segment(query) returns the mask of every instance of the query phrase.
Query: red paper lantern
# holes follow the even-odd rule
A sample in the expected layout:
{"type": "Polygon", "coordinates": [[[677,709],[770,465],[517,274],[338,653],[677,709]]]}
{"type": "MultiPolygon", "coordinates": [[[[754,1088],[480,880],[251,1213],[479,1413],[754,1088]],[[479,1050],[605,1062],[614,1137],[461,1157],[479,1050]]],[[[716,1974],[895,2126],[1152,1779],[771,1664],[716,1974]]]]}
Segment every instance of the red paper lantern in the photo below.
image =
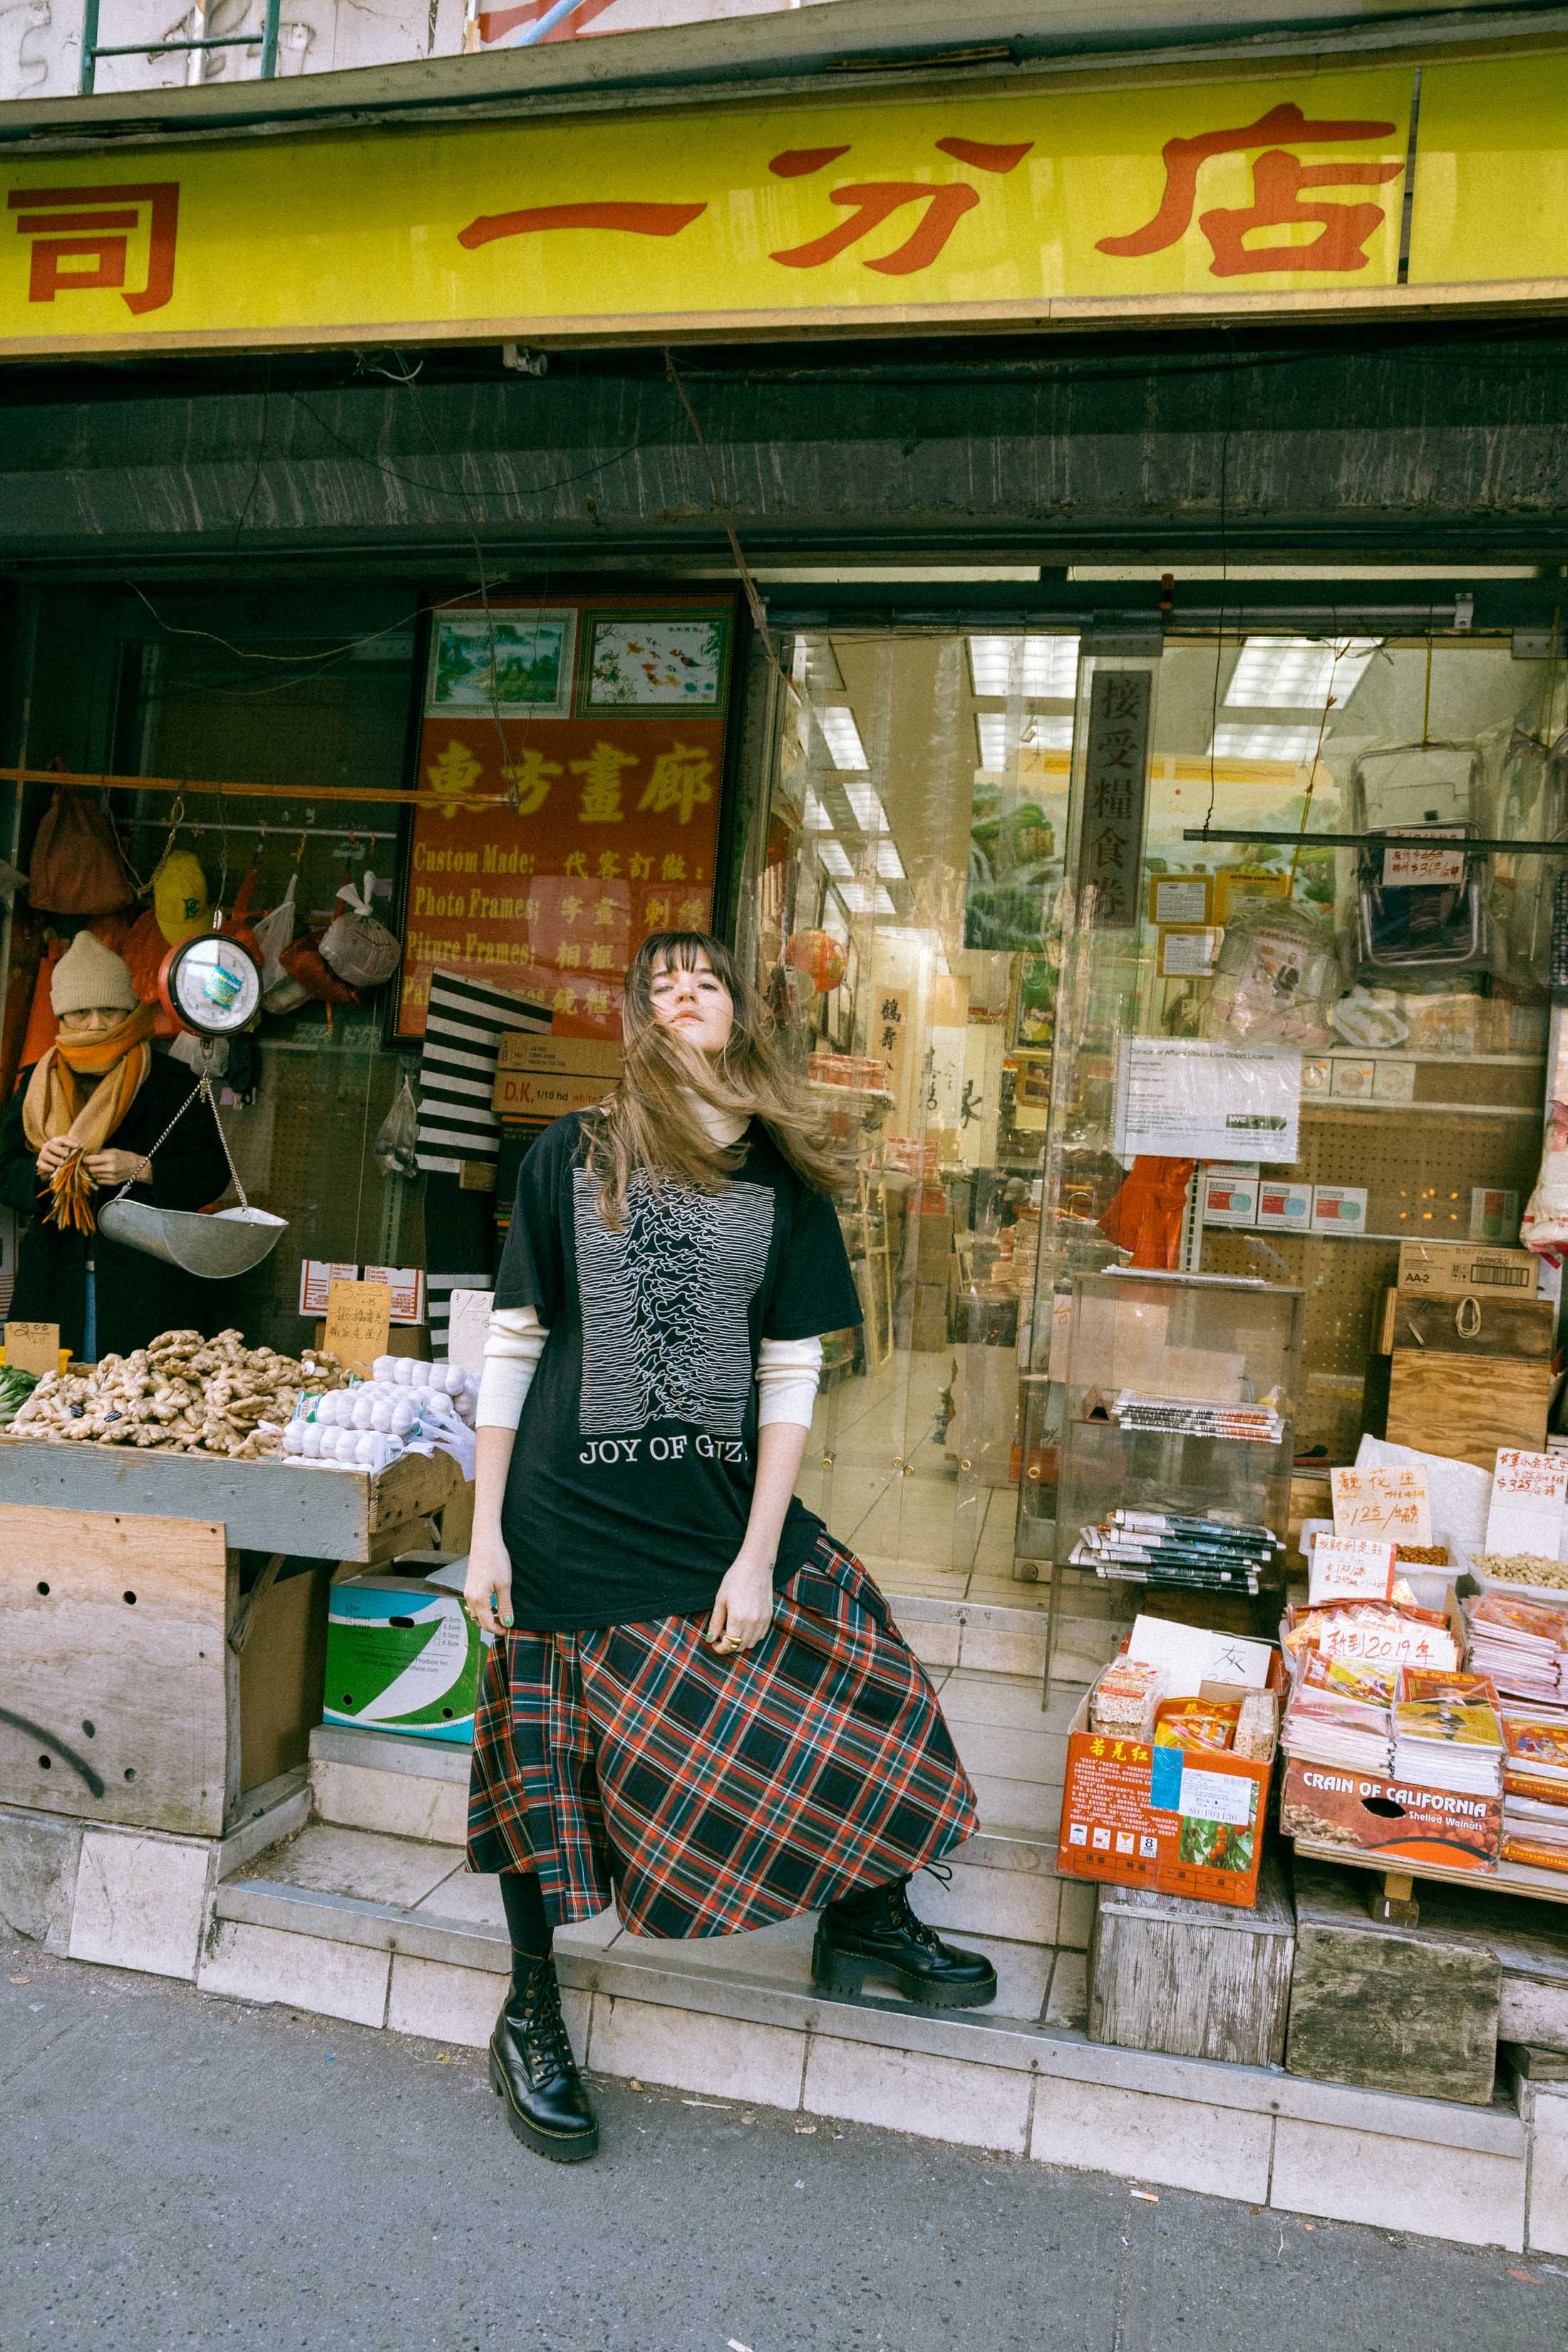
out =
{"type": "Polygon", "coordinates": [[[845,975],[847,959],[843,944],[825,930],[814,930],[796,933],[784,944],[784,960],[786,964],[807,974],[817,992],[826,993],[838,986],[845,975]]]}

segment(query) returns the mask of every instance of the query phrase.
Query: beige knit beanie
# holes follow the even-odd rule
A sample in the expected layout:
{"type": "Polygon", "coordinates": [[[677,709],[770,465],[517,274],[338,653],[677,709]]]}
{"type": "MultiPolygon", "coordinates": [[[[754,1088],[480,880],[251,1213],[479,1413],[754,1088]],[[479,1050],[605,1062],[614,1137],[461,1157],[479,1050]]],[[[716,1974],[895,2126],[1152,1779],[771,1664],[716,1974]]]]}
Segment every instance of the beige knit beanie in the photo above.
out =
{"type": "Polygon", "coordinates": [[[51,1006],[57,1017],[99,1008],[133,1010],[139,1002],[127,963],[86,929],[76,936],[54,969],[50,990],[51,1006]]]}

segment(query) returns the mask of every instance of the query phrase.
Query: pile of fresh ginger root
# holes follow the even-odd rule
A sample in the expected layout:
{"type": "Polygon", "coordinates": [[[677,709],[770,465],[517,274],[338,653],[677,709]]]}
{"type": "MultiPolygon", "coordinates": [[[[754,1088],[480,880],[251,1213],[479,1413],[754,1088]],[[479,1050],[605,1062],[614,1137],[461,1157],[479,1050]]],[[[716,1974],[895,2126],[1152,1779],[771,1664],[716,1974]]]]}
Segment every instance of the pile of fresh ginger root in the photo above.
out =
{"type": "Polygon", "coordinates": [[[195,1329],[173,1330],[123,1357],[112,1353],[87,1371],[47,1374],[15,1417],[13,1433],[23,1438],[167,1448],[255,1461],[281,1454],[279,1433],[302,1390],[320,1391],[345,1387],[350,1378],[336,1356],[309,1349],[296,1360],[268,1348],[247,1349],[240,1330],[230,1328],[208,1341],[195,1329]]]}

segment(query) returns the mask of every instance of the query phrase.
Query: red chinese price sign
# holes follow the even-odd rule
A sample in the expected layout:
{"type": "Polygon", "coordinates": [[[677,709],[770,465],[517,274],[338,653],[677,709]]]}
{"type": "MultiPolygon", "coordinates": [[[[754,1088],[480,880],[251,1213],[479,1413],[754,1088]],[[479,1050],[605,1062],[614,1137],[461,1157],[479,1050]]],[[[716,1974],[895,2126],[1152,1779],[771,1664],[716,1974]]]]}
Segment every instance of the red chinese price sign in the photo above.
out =
{"type": "Polygon", "coordinates": [[[1394,1541],[1367,1539],[1320,1533],[1310,1555],[1310,1602],[1369,1600],[1384,1601],[1391,1595],[1395,1574],[1396,1547],[1394,1541]]]}
{"type": "Polygon", "coordinates": [[[1486,1528],[1485,1549],[1489,1554],[1532,1553],[1553,1560],[1559,1557],[1565,1499],[1568,1496],[1568,1457],[1506,1448],[1498,1451],[1486,1528]]]}
{"type": "Polygon", "coordinates": [[[422,1034],[433,970],[511,990],[549,1010],[557,1033],[618,1037],[622,976],[638,944],[657,929],[706,929],[710,920],[733,632],[731,604],[668,600],[646,606],[518,604],[450,607],[437,614],[419,760],[420,803],[413,824],[397,1034],[422,1034]]]}
{"type": "Polygon", "coordinates": [[[1334,1534],[1424,1548],[1433,1543],[1426,1474],[1408,1465],[1382,1465],[1364,1468],[1337,1468],[1331,1473],[1334,1534]]]}

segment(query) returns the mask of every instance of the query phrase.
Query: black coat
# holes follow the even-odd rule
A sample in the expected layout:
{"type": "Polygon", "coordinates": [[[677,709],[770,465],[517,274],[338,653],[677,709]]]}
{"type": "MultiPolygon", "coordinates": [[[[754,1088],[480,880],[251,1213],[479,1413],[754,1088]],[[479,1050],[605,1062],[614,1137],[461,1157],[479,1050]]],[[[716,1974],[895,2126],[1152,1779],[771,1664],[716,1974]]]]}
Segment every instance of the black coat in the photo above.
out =
{"type": "MultiPolygon", "coordinates": [[[[142,1251],[42,1222],[49,1190],[38,1181],[36,1153],[25,1139],[21,1112],[29,1072],[24,1072],[0,1132],[0,1202],[33,1220],[20,1242],[10,1315],[19,1320],[58,1322],[61,1345],[80,1355],[85,1337],[86,1271],[89,1255],[96,1269],[97,1354],[126,1353],[173,1328],[195,1328],[208,1336],[223,1326],[226,1285],[191,1276],[142,1251]]],[[[151,1183],[133,1185],[127,1198],[178,1210],[196,1210],[220,1198],[229,1183],[226,1162],[211,1111],[194,1103],[153,1160],[151,1183]]],[[[148,1154],[198,1081],[182,1064],[154,1051],[148,1077],[106,1147],[148,1154]]],[[[111,1197],[116,1187],[98,1192],[95,1206],[111,1197]]]]}

